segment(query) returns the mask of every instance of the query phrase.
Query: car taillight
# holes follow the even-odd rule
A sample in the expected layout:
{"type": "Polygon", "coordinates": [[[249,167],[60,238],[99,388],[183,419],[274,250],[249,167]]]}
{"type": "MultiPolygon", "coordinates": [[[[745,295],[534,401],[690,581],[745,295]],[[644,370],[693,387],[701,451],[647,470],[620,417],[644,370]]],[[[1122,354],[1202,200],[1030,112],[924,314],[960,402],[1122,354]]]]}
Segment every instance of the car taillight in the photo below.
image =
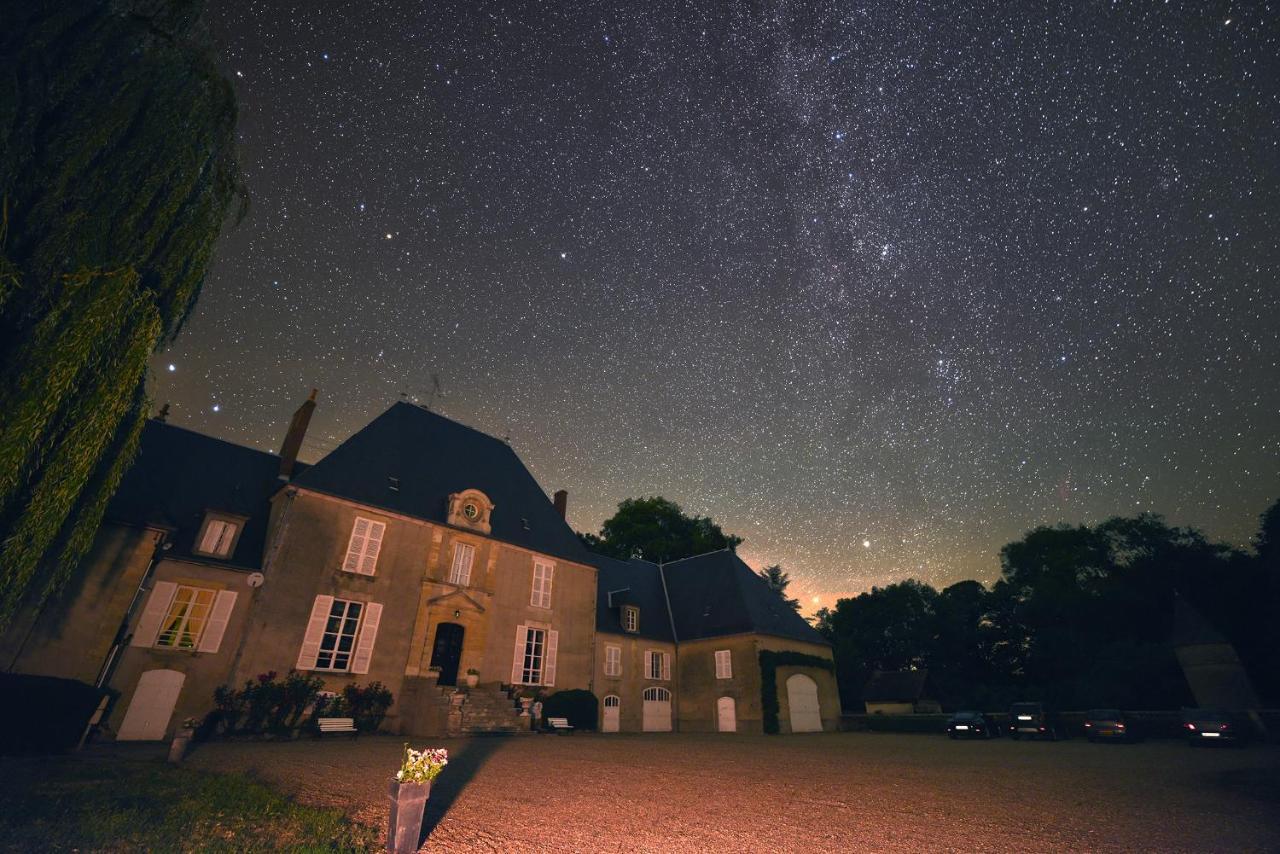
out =
{"type": "Polygon", "coordinates": [[[1117,728],[1121,730],[1125,729],[1125,724],[1123,723],[1119,723],[1118,725],[1117,723],[1117,728]]]}
{"type": "Polygon", "coordinates": [[[1039,726],[1039,731],[1043,732],[1047,729],[1045,727],[1041,726],[1040,728],[1039,726]]]}
{"type": "Polygon", "coordinates": [[[1084,725],[1087,729],[1092,727],[1092,723],[1086,721],[1084,725]]]}
{"type": "Polygon", "coordinates": [[[1224,731],[1230,728],[1230,724],[1225,723],[1220,726],[1220,730],[1224,731]]]}
{"type": "Polygon", "coordinates": [[[1196,728],[1194,724],[1190,722],[1188,722],[1187,724],[1186,722],[1186,727],[1190,730],[1194,731],[1196,728]]]}

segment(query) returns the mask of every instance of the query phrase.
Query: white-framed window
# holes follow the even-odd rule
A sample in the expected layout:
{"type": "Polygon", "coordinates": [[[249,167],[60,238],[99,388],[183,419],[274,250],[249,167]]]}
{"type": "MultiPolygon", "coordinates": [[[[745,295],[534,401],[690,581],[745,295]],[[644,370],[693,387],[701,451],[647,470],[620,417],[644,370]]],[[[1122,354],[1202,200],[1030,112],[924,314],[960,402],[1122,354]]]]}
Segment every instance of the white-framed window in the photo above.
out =
{"type": "Polygon", "coordinates": [[[717,679],[732,679],[732,662],[730,650],[717,650],[715,653],[715,673],[717,679]]]}
{"type": "Polygon", "coordinates": [[[558,643],[558,632],[541,626],[522,625],[517,627],[513,660],[512,677],[512,684],[554,686],[558,643]]]}
{"type": "Polygon", "coordinates": [[[639,616],[639,608],[634,606],[624,606],[623,611],[623,627],[626,632],[638,632],[639,616]]]}
{"type": "Polygon", "coordinates": [[[622,669],[621,658],[621,647],[614,645],[606,645],[605,649],[604,672],[605,676],[617,677],[621,676],[622,669]]]}
{"type": "Polygon", "coordinates": [[[300,670],[320,670],[363,674],[369,671],[382,611],[382,604],[341,599],[322,595],[315,598],[296,667],[300,670]]]}
{"type": "Polygon", "coordinates": [[[533,568],[533,577],[531,595],[531,603],[534,607],[551,608],[551,596],[554,565],[535,560],[533,568]]]}
{"type": "Polygon", "coordinates": [[[131,640],[131,645],[211,653],[218,652],[238,595],[234,592],[164,581],[155,581],[131,640]]]}
{"type": "Polygon", "coordinates": [[[653,650],[645,650],[645,675],[647,679],[660,680],[670,680],[670,653],[653,650]]]}
{"type": "Polygon", "coordinates": [[[474,559],[475,549],[473,545],[459,542],[455,543],[453,557],[448,582],[461,586],[469,586],[471,572],[474,559]]]}
{"type": "Polygon", "coordinates": [[[221,558],[230,557],[234,546],[239,528],[239,523],[231,520],[208,515],[199,536],[198,543],[193,551],[199,554],[221,558]]]}
{"type": "Polygon", "coordinates": [[[386,526],[384,522],[375,521],[362,517],[356,517],[345,558],[342,567],[343,571],[366,575],[374,575],[377,561],[386,526]]]}

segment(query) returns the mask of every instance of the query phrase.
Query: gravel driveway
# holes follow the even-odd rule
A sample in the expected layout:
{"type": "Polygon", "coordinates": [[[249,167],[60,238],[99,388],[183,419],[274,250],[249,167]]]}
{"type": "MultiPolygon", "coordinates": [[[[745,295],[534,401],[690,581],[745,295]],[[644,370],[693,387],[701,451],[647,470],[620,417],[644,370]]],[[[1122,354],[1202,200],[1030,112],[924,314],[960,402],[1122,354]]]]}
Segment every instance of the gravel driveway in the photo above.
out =
{"type": "MultiPolygon", "coordinates": [[[[426,820],[433,826],[425,850],[582,851],[1280,851],[1280,749],[1193,749],[1175,741],[1113,746],[1086,743],[956,742],[933,736],[857,733],[803,736],[581,735],[415,741],[415,746],[445,746],[452,762],[433,789],[426,820]]],[[[204,746],[188,759],[193,767],[253,773],[308,803],[341,806],[360,821],[385,826],[387,811],[386,781],[398,765],[401,738],[370,737],[284,743],[220,743],[204,746]]]]}

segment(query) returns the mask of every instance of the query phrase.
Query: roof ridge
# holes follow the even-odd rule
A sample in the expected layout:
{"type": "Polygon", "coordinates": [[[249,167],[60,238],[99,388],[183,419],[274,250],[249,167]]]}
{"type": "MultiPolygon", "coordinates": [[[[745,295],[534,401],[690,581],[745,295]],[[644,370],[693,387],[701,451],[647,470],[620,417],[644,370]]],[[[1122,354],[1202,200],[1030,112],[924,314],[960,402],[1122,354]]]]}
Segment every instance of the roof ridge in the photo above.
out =
{"type": "Polygon", "coordinates": [[[396,407],[402,405],[450,423],[465,430],[472,432],[509,450],[514,454],[514,450],[509,441],[497,437],[469,424],[430,409],[422,405],[403,400],[398,400],[386,411],[389,412],[396,407]]]}
{"type": "Polygon", "coordinates": [[[167,430],[176,430],[207,440],[238,449],[273,458],[279,461],[279,454],[270,451],[266,451],[216,436],[201,432],[191,428],[171,423],[153,417],[146,420],[150,423],[167,430]]]}

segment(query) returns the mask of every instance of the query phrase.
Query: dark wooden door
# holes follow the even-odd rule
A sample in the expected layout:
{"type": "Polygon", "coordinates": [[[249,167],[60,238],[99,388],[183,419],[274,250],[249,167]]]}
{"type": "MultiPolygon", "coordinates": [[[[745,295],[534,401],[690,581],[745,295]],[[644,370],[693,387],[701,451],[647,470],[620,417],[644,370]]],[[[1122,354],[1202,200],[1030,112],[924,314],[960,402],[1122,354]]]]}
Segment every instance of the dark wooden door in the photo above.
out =
{"type": "Polygon", "coordinates": [[[430,666],[440,667],[438,685],[453,686],[457,684],[458,668],[463,646],[464,626],[452,623],[442,623],[437,626],[430,666]]]}

